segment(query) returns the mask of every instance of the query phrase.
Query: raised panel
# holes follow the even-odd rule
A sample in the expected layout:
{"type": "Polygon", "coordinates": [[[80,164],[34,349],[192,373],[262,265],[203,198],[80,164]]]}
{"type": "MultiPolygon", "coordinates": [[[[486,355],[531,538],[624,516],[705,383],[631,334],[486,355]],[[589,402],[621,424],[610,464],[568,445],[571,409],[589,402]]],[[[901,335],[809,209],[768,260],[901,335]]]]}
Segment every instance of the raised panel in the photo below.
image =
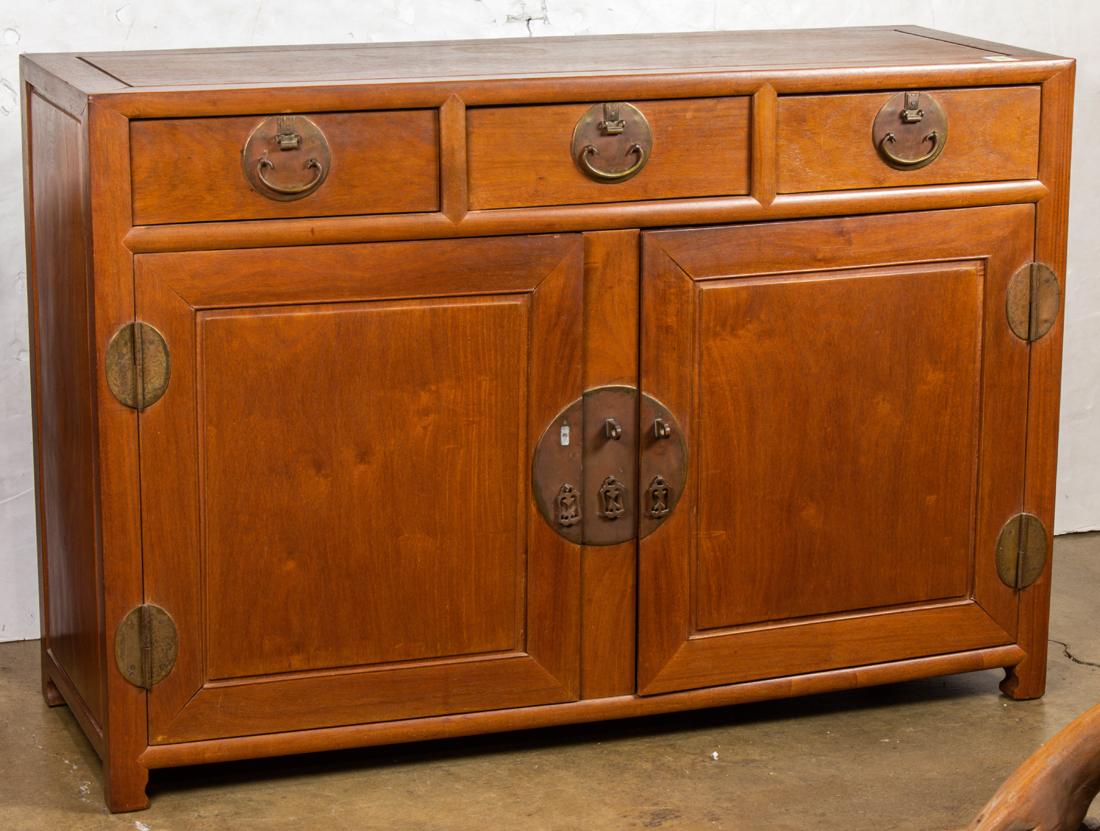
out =
{"type": "Polygon", "coordinates": [[[526,378],[526,300],[488,298],[477,301],[423,301],[212,313],[200,316],[205,470],[205,593],[208,677],[213,679],[513,650],[526,604],[518,591],[525,577],[523,528],[518,520],[526,378]]]}
{"type": "Polygon", "coordinates": [[[973,504],[976,487],[975,423],[978,405],[982,286],[980,263],[834,272],[706,283],[699,291],[697,442],[698,501],[696,629],[706,629],[964,596],[968,592],[972,513],[959,507],[973,504]]]}
{"type": "Polygon", "coordinates": [[[83,184],[82,124],[28,89],[29,120],[35,161],[31,167],[34,281],[30,287],[30,324],[34,350],[35,432],[43,612],[44,647],[52,653],[97,724],[103,720],[103,663],[99,654],[101,605],[96,523],[94,394],[90,376],[90,282],[88,277],[83,184]]]}

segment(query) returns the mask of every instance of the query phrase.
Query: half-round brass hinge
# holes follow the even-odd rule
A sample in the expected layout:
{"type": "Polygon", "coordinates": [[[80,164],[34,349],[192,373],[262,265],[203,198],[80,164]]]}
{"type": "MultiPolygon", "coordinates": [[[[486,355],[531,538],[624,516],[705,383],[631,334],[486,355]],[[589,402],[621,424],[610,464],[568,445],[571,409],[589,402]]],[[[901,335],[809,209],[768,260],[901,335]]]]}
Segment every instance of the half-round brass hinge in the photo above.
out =
{"type": "Polygon", "coordinates": [[[142,410],[159,400],[167,389],[171,371],[170,353],[165,338],[153,327],[141,321],[123,326],[112,338],[108,345],[105,358],[105,365],[108,387],[119,402],[129,407],[142,410]]]}
{"type": "Polygon", "coordinates": [[[1043,572],[1047,563],[1048,545],[1047,530],[1041,520],[1033,514],[1021,513],[1011,518],[1002,529],[998,540],[996,552],[996,564],[999,577],[1009,588],[1022,589],[1033,584],[1043,572]]]}
{"type": "Polygon", "coordinates": [[[1053,270],[1044,264],[1032,262],[1020,268],[1011,279],[1008,287],[1006,310],[1009,326],[1017,337],[1032,342],[1042,338],[1054,326],[1060,310],[1061,298],[1059,282],[1053,270]]]}
{"type": "Polygon", "coordinates": [[[178,631],[170,615],[163,608],[146,604],[131,610],[123,619],[116,632],[115,643],[115,656],[118,669],[131,684],[149,690],[168,676],[174,667],[178,653],[178,631]]]}

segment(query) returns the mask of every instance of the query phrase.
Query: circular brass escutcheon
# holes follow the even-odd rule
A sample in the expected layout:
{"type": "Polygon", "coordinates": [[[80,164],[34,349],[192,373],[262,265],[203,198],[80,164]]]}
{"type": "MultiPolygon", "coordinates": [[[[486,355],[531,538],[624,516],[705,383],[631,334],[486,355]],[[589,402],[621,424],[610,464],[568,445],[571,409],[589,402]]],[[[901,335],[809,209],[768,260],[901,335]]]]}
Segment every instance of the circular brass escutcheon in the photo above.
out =
{"type": "Polygon", "coordinates": [[[625,182],[639,173],[649,159],[653,144],[652,132],[644,115],[628,102],[595,104],[587,110],[575,126],[571,148],[574,161],[585,175],[597,182],[611,184],[625,182]]]}
{"type": "Polygon", "coordinates": [[[899,92],[891,97],[880,109],[874,121],[872,132],[872,140],[877,151],[887,164],[899,170],[917,170],[930,164],[939,156],[947,142],[948,134],[947,116],[938,101],[928,92],[899,92]]]}
{"type": "Polygon", "coordinates": [[[331,165],[331,152],[328,140],[318,126],[309,118],[299,115],[268,117],[253,130],[242,150],[242,164],[244,175],[252,187],[263,196],[276,201],[292,201],[306,197],[318,190],[326,179],[331,165]]]}
{"type": "Polygon", "coordinates": [[[531,474],[532,494],[540,514],[555,532],[574,543],[593,546],[612,545],[648,536],[673,512],[685,488],[687,473],[687,448],[685,435],[668,407],[628,386],[608,386],[590,389],[559,413],[544,431],[535,450],[531,474]]]}

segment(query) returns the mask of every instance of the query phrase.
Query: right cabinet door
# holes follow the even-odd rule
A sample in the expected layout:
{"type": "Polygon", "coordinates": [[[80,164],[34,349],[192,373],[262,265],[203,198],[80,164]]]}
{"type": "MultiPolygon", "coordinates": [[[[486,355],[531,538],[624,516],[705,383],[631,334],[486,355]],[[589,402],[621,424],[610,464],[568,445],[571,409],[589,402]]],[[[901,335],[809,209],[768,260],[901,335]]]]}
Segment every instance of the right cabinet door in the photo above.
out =
{"type": "Polygon", "coordinates": [[[689,456],[685,491],[667,521],[639,543],[639,693],[650,694],[808,673],[1015,643],[1019,593],[999,580],[994,559],[999,532],[1022,509],[1029,349],[1009,328],[1005,299],[1010,278],[1033,258],[1034,208],[1011,206],[652,232],[643,234],[641,390],[669,406],[685,433],[689,456]]]}

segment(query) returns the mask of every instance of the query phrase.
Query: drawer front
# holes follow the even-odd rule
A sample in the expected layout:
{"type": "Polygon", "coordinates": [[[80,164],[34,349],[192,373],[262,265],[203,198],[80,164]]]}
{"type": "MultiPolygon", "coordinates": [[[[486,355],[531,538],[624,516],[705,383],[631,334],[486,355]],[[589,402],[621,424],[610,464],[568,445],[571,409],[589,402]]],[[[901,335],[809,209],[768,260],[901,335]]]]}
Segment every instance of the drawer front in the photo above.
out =
{"type": "MultiPolygon", "coordinates": [[[[778,105],[778,135],[779,151],[778,192],[787,193],[1026,179],[1036,178],[1038,170],[1040,91],[1039,87],[1004,87],[920,91],[933,97],[943,109],[947,127],[941,153],[925,166],[914,169],[898,169],[890,164],[871,134],[878,113],[896,92],[780,97],[778,105]]],[[[917,123],[900,127],[930,133],[936,126],[917,123]]],[[[931,142],[923,146],[931,151],[931,142]]]]}
{"type": "Polygon", "coordinates": [[[437,110],[307,114],[295,117],[291,128],[305,134],[310,122],[323,134],[328,167],[307,165],[315,150],[305,146],[282,153],[273,140],[267,153],[275,168],[267,167],[266,178],[289,191],[299,184],[284,168],[296,168],[302,186],[323,175],[320,185],[300,198],[285,199],[248,179],[256,180],[257,170],[247,170],[241,156],[253,132],[268,120],[261,116],[132,121],[131,127],[133,223],[138,224],[420,212],[437,211],[439,206],[439,131],[437,110]]]}
{"type": "Polygon", "coordinates": [[[744,97],[630,102],[645,118],[652,132],[652,148],[640,172],[625,181],[599,182],[584,173],[573,153],[573,136],[576,125],[592,107],[592,103],[540,106],[470,109],[468,115],[469,206],[475,210],[747,194],[749,185],[749,100],[744,97]]]}

